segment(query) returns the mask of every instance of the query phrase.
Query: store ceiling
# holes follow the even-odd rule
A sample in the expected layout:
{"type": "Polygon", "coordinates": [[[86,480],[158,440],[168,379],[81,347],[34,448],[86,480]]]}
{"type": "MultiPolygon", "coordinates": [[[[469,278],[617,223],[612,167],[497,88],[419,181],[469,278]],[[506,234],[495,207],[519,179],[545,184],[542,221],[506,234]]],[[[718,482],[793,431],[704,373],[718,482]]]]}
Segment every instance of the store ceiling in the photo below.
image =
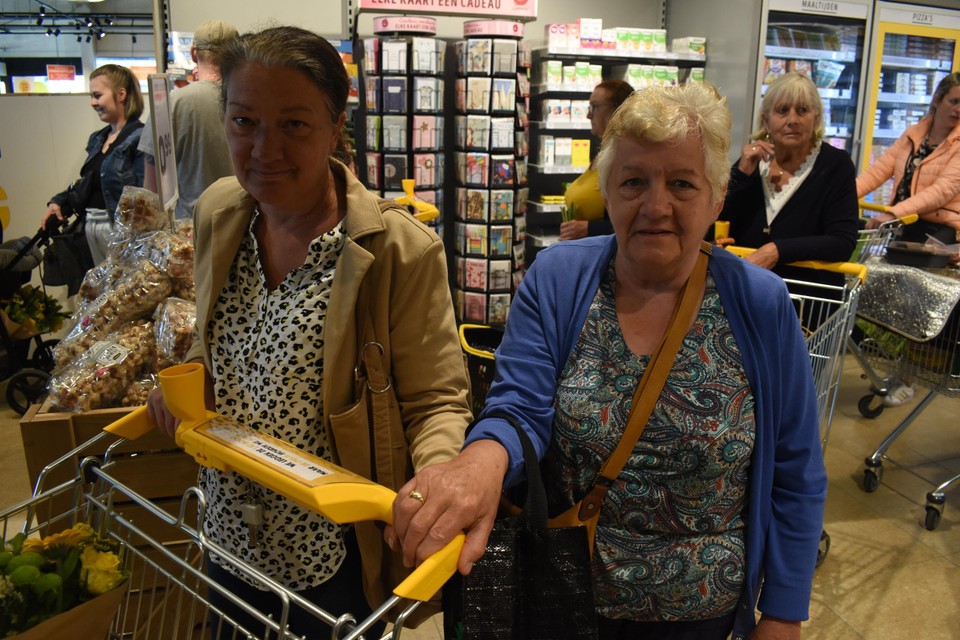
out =
{"type": "Polygon", "coordinates": [[[0,35],[89,35],[132,34],[153,33],[153,0],[106,0],[99,2],[60,0],[0,0],[0,35]]]}

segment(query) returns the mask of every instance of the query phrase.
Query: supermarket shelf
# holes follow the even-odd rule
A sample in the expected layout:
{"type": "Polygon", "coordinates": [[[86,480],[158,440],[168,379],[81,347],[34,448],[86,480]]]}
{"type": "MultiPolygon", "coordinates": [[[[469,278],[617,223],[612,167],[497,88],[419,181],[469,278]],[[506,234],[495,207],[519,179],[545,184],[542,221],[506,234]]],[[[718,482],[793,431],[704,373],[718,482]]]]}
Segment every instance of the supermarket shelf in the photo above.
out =
{"type": "Polygon", "coordinates": [[[882,129],[877,129],[872,132],[873,139],[888,139],[895,140],[899,138],[902,134],[904,130],[882,129]]]}
{"type": "Polygon", "coordinates": [[[850,137],[849,129],[846,127],[836,127],[826,126],[824,135],[828,137],[850,137]]]}
{"type": "Polygon", "coordinates": [[[882,56],[882,66],[901,67],[911,69],[924,69],[950,71],[951,69],[952,61],[945,60],[927,59],[896,56],[882,56]]]}
{"type": "Polygon", "coordinates": [[[564,205],[556,204],[546,204],[534,201],[528,201],[527,206],[539,213],[547,214],[548,213],[561,213],[564,205]]]}
{"type": "Polygon", "coordinates": [[[886,93],[882,92],[878,94],[878,102],[890,102],[898,104],[906,103],[927,106],[932,100],[932,96],[908,94],[896,93],[886,93]]]}
{"type": "Polygon", "coordinates": [[[819,60],[829,60],[841,62],[856,62],[856,53],[851,51],[836,51],[817,49],[809,49],[775,46],[765,46],[765,55],[769,58],[795,58],[819,60]]]}
{"type": "Polygon", "coordinates": [[[534,50],[542,55],[553,57],[571,57],[602,61],[648,60],[652,62],[671,63],[705,63],[706,55],[692,53],[660,52],[647,52],[636,50],[594,49],[549,47],[543,47],[534,50]]]}
{"type": "Polygon", "coordinates": [[[576,87],[572,87],[568,84],[556,83],[549,83],[545,84],[537,84],[531,86],[531,95],[540,95],[549,93],[582,94],[589,96],[592,92],[594,88],[576,87]]]}
{"type": "Polygon", "coordinates": [[[559,241],[559,235],[536,235],[528,232],[526,237],[532,246],[542,248],[547,247],[559,241]]]}
{"type": "MultiPolygon", "coordinates": [[[[851,100],[856,99],[851,89],[826,88],[818,87],[818,92],[822,99],[828,99],[851,100]]],[[[769,85],[765,84],[761,86],[761,96],[765,95],[769,85]]]]}
{"type": "Polygon", "coordinates": [[[532,163],[528,165],[528,169],[533,169],[544,174],[565,174],[576,175],[581,174],[586,171],[588,167],[561,166],[555,165],[541,165],[532,163]]]}
{"type": "Polygon", "coordinates": [[[542,121],[530,121],[531,123],[536,125],[540,128],[554,130],[591,130],[592,125],[589,121],[581,122],[564,122],[542,121]]]}

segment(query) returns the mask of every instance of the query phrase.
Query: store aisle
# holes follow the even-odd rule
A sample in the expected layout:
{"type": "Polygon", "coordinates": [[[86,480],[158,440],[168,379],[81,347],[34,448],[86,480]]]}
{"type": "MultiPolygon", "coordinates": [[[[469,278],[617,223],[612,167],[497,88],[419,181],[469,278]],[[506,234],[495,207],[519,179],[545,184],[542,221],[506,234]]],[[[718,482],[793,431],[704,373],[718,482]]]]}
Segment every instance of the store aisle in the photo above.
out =
{"type": "MultiPolygon", "coordinates": [[[[943,518],[937,531],[926,531],[922,525],[925,496],[934,484],[960,472],[960,433],[956,426],[960,399],[938,397],[888,452],[891,458],[907,466],[908,470],[886,461],[883,482],[875,494],[864,493],[860,488],[864,460],[891,429],[909,412],[910,406],[885,410],[876,421],[861,418],[855,404],[866,388],[856,361],[848,359],[826,455],[830,483],[825,526],[833,541],[829,555],[816,574],[810,621],[805,623],[804,640],[960,640],[960,526],[960,491],[949,492],[943,518]],[[915,474],[930,478],[930,484],[915,474]]],[[[16,414],[0,405],[0,509],[30,496],[16,414]]],[[[440,640],[442,636],[438,618],[402,635],[406,640],[440,640]]]]}

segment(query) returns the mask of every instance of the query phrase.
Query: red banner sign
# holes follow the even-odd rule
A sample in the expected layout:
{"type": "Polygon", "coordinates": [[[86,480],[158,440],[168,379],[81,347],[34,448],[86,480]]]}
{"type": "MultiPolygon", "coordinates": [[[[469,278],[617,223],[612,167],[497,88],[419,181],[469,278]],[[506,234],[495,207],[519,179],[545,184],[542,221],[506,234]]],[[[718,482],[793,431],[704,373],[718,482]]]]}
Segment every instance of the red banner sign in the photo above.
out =
{"type": "Polygon", "coordinates": [[[46,65],[47,78],[51,81],[58,80],[62,80],[71,81],[75,80],[76,72],[76,67],[73,65],[46,65]]]}
{"type": "Polygon", "coordinates": [[[537,17],[537,0],[359,0],[359,10],[367,10],[397,12],[412,14],[445,15],[463,15],[534,19],[537,17]]]}

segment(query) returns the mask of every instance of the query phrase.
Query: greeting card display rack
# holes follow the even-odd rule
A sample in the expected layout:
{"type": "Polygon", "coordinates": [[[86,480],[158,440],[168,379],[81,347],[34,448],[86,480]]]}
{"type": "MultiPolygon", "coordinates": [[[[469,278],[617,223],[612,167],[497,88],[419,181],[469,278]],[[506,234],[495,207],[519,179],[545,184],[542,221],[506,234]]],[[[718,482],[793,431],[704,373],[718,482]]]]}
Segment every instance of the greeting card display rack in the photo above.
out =
{"type": "Polygon", "coordinates": [[[364,157],[357,159],[361,180],[372,190],[389,199],[403,197],[403,179],[414,179],[416,197],[437,207],[442,214],[429,223],[443,238],[444,132],[445,120],[443,114],[444,84],[443,77],[446,42],[435,38],[436,24],[433,18],[420,18],[414,21],[397,18],[376,18],[375,23],[375,36],[363,39],[362,88],[364,111],[362,122],[364,157]]]}
{"type": "Polygon", "coordinates": [[[465,40],[455,43],[457,74],[454,87],[456,112],[454,117],[456,192],[454,232],[455,296],[458,317],[462,322],[498,325],[505,323],[512,298],[523,272],[527,198],[528,110],[529,83],[526,76],[530,61],[529,49],[522,41],[522,26],[514,22],[481,20],[464,23],[465,40]]]}

